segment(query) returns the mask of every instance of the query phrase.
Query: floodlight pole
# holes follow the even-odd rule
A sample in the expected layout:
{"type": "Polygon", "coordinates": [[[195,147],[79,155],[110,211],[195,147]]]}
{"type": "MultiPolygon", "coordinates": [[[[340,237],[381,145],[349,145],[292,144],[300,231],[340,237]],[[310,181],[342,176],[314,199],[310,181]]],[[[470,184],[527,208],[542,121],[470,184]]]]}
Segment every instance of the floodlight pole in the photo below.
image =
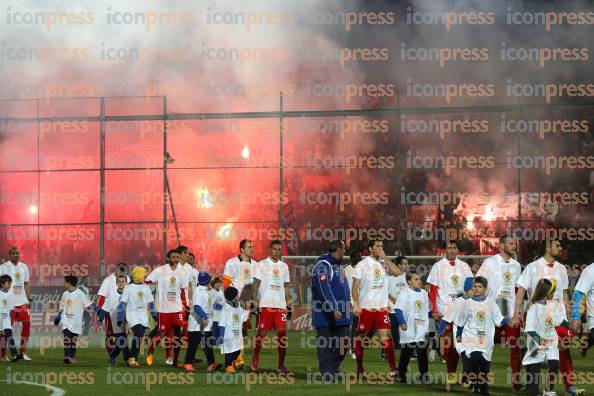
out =
{"type": "Polygon", "coordinates": [[[99,122],[100,126],[100,250],[100,276],[102,279],[105,275],[106,264],[105,261],[105,97],[100,97],[100,118],[99,122]]]}
{"type": "Polygon", "coordinates": [[[283,123],[284,119],[283,114],[283,93],[281,90],[280,95],[280,112],[279,116],[280,126],[280,152],[279,175],[280,179],[279,184],[279,193],[280,191],[279,200],[279,233],[283,226],[283,201],[282,197],[283,191],[283,123]]]}

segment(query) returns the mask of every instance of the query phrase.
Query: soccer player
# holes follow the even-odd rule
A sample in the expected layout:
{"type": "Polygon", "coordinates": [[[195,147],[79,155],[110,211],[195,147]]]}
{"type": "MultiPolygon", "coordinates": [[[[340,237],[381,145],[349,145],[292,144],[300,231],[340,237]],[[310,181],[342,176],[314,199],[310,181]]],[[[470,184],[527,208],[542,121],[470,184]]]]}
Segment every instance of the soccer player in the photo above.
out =
{"type": "Polygon", "coordinates": [[[212,304],[212,309],[213,313],[211,330],[212,336],[216,339],[218,336],[218,324],[222,310],[225,300],[222,281],[220,277],[213,277],[210,283],[210,293],[209,293],[212,304]]]}
{"type": "Polygon", "coordinates": [[[217,342],[221,347],[221,351],[225,356],[226,373],[234,373],[235,371],[244,367],[244,361],[241,352],[243,346],[242,323],[248,318],[248,311],[242,308],[239,302],[239,293],[237,289],[230,285],[224,292],[226,300],[221,313],[219,324],[217,342]]]}
{"type": "Polygon", "coordinates": [[[103,312],[99,312],[101,316],[110,317],[113,336],[113,345],[111,345],[111,351],[109,354],[109,360],[112,365],[116,365],[116,359],[122,351],[124,361],[127,362],[129,353],[127,346],[126,328],[118,325],[118,309],[123,291],[128,282],[126,275],[121,274],[116,277],[116,284],[117,288],[114,290],[110,290],[108,295],[106,298],[102,308],[103,312]]]}
{"type": "MultiPolygon", "coordinates": [[[[239,300],[243,307],[251,311],[253,309],[252,305],[253,288],[255,267],[257,266],[257,262],[253,260],[254,252],[254,245],[252,240],[242,239],[239,245],[239,255],[231,258],[225,264],[223,276],[223,284],[225,288],[231,285],[238,289],[240,295],[239,300]]],[[[251,324],[250,317],[245,323],[242,331],[244,336],[248,336],[248,330],[251,324]]]]}
{"type": "Polygon", "coordinates": [[[400,276],[400,269],[387,258],[383,249],[383,242],[379,240],[370,240],[368,244],[370,255],[357,264],[353,278],[353,289],[352,293],[354,314],[359,316],[358,335],[355,341],[355,351],[358,376],[362,377],[366,376],[363,366],[363,347],[364,335],[373,330],[378,331],[384,353],[388,362],[391,376],[396,378],[397,372],[393,342],[390,335],[388,284],[387,275],[400,276]]]}
{"type": "MultiPolygon", "coordinates": [[[[167,252],[167,264],[157,267],[150,273],[146,279],[146,284],[156,284],[156,290],[158,321],[158,331],[156,336],[161,336],[164,332],[167,336],[166,343],[166,364],[170,366],[178,364],[178,359],[182,341],[182,330],[184,326],[185,318],[189,309],[187,305],[186,292],[188,285],[188,280],[185,272],[179,265],[180,260],[177,251],[172,249],[167,252]]],[[[153,361],[155,338],[148,349],[147,359],[147,365],[152,365],[153,361]]]]}
{"type": "Polygon", "coordinates": [[[582,356],[586,356],[587,351],[594,343],[594,263],[591,264],[583,270],[577,283],[574,290],[571,315],[572,320],[571,324],[573,332],[577,334],[581,326],[580,306],[585,295],[586,301],[586,322],[589,333],[586,346],[582,350],[582,356]]]}
{"type": "Polygon", "coordinates": [[[60,310],[54,320],[56,326],[62,322],[63,334],[64,356],[64,363],[69,364],[75,364],[76,345],[78,337],[82,331],[83,311],[87,308],[92,307],[97,313],[101,313],[101,308],[91,302],[83,292],[75,286],[78,284],[78,278],[73,275],[69,275],[64,278],[66,289],[61,298],[60,305],[60,310]]]}
{"type": "Polygon", "coordinates": [[[455,321],[458,329],[462,328],[461,340],[462,348],[470,362],[469,381],[472,392],[483,394],[489,394],[488,388],[491,358],[494,346],[495,327],[505,326],[509,319],[504,317],[495,301],[486,296],[488,281],[483,276],[477,276],[474,280],[472,288],[472,297],[464,301],[461,305],[461,309],[455,321]]]}
{"type": "Polygon", "coordinates": [[[263,340],[269,330],[276,330],[278,357],[278,371],[284,375],[289,372],[284,363],[287,346],[286,328],[287,324],[287,313],[291,308],[289,289],[290,278],[287,264],[281,261],[282,243],[278,240],[274,240],[270,243],[269,252],[269,257],[257,263],[254,275],[254,293],[253,300],[257,302],[259,308],[258,325],[258,332],[255,338],[254,355],[250,366],[253,371],[257,371],[259,364],[259,358],[263,340]]]}
{"type": "MultiPolygon", "coordinates": [[[[458,248],[455,241],[446,241],[445,252],[445,257],[433,265],[426,281],[431,285],[429,296],[433,309],[433,317],[438,324],[442,318],[447,315],[447,311],[454,306],[450,303],[456,298],[461,297],[464,293],[464,285],[466,278],[472,278],[472,273],[469,265],[465,262],[457,258],[458,248]]],[[[453,327],[449,324],[445,330],[445,336],[443,346],[447,366],[446,389],[449,390],[450,386],[457,382],[456,372],[459,358],[454,347],[453,338],[453,327]]]]}
{"type": "MultiPolygon", "coordinates": [[[[569,311],[569,298],[567,290],[569,286],[568,274],[565,266],[556,260],[561,256],[562,246],[558,240],[548,240],[544,246],[543,256],[539,259],[527,265],[518,280],[518,289],[516,297],[514,315],[512,321],[512,326],[520,323],[522,303],[526,294],[531,299],[539,280],[543,278],[554,279],[556,283],[556,289],[553,298],[547,302],[547,309],[550,309],[567,320],[569,311]]],[[[576,388],[573,384],[574,375],[572,362],[569,349],[560,347],[559,352],[560,370],[562,374],[567,393],[571,395],[578,395],[584,393],[586,390],[576,388]]],[[[563,331],[560,327],[558,330],[563,331]]]]}
{"type": "Polygon", "coordinates": [[[194,268],[193,264],[191,262],[191,254],[186,246],[181,245],[176,248],[180,258],[180,268],[186,272],[186,276],[188,280],[188,302],[192,295],[197,283],[198,270],[194,268]]]}
{"type": "Polygon", "coordinates": [[[531,396],[539,396],[540,368],[544,363],[548,366],[549,375],[547,375],[545,388],[542,396],[555,396],[554,388],[555,378],[550,376],[559,372],[559,361],[558,334],[555,327],[563,324],[564,318],[557,310],[553,308],[551,303],[556,297],[556,278],[541,278],[535,284],[527,312],[525,331],[527,335],[526,346],[527,351],[522,362],[526,367],[528,374],[528,386],[531,396]]]}
{"type": "Polygon", "coordinates": [[[30,361],[31,359],[26,353],[26,349],[30,333],[31,326],[30,317],[30,307],[29,303],[31,298],[30,283],[29,285],[30,273],[27,265],[20,261],[20,253],[18,247],[11,247],[9,250],[9,260],[0,265],[0,275],[9,275],[12,280],[11,291],[14,297],[14,316],[13,323],[17,322],[21,322],[22,326],[19,353],[25,361],[30,361]]]}
{"type": "MultiPolygon", "coordinates": [[[[103,281],[98,292],[98,300],[97,305],[101,308],[103,308],[106,299],[108,295],[117,289],[117,278],[120,274],[126,276],[127,283],[129,283],[128,270],[126,263],[121,262],[116,265],[116,271],[107,276],[103,281]]],[[[105,319],[105,346],[109,355],[111,352],[115,337],[114,338],[113,326],[110,315],[107,315],[105,319]]]]}
{"type": "Polygon", "coordinates": [[[14,296],[10,290],[12,281],[9,275],[3,274],[5,275],[0,275],[0,332],[2,335],[1,341],[6,343],[12,355],[12,362],[16,362],[23,357],[17,351],[12,332],[12,321],[14,317],[14,296]]]}
{"type": "Polygon", "coordinates": [[[146,272],[146,268],[138,266],[133,269],[132,274],[133,283],[126,285],[122,294],[118,308],[117,326],[123,327],[127,326],[133,333],[132,344],[127,359],[127,365],[133,368],[138,368],[140,365],[137,360],[141,344],[146,330],[149,324],[148,311],[154,319],[157,320],[157,313],[155,312],[153,296],[149,287],[145,282],[146,272]]]}
{"type": "Polygon", "coordinates": [[[430,384],[430,379],[428,373],[428,356],[427,352],[428,346],[427,337],[428,333],[429,319],[432,315],[427,292],[422,288],[423,284],[420,275],[416,273],[407,272],[405,276],[408,287],[400,291],[395,306],[395,316],[401,332],[399,341],[401,345],[401,353],[399,363],[399,374],[401,383],[407,383],[407,370],[411,355],[415,350],[417,355],[419,369],[422,384],[430,384]]]}
{"type": "MultiPolygon", "coordinates": [[[[487,279],[488,285],[487,296],[496,302],[503,316],[507,317],[511,317],[515,306],[516,286],[522,271],[520,263],[516,261],[513,257],[516,251],[517,243],[515,239],[508,235],[502,235],[499,239],[499,254],[486,258],[476,275],[487,279]]],[[[507,326],[497,327],[495,334],[495,339],[498,340],[510,350],[510,365],[512,373],[512,391],[522,391],[522,386],[520,376],[521,364],[520,331],[519,327],[507,326]]]]}
{"type": "Polygon", "coordinates": [[[210,285],[211,277],[208,272],[199,272],[198,277],[198,286],[195,291],[192,300],[193,311],[189,317],[188,329],[189,331],[188,348],[186,354],[184,368],[190,372],[194,372],[195,370],[192,364],[194,361],[197,348],[201,346],[206,357],[208,366],[207,370],[210,372],[218,370],[221,366],[216,364],[213,349],[211,328],[212,329],[213,310],[212,295],[210,291],[210,285]]]}

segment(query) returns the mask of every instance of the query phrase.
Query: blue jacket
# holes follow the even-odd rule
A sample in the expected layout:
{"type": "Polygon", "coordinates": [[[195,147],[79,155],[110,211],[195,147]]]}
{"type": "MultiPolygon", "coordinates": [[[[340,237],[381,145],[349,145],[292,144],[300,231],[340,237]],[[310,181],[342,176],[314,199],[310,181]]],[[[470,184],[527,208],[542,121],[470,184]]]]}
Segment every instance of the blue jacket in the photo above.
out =
{"type": "Polygon", "coordinates": [[[352,311],[350,293],[348,283],[341,266],[341,261],[328,253],[319,257],[312,271],[312,312],[313,326],[317,329],[325,327],[349,326],[352,322],[352,311]],[[341,319],[335,321],[334,314],[335,311],[340,311],[342,315],[341,319]]]}

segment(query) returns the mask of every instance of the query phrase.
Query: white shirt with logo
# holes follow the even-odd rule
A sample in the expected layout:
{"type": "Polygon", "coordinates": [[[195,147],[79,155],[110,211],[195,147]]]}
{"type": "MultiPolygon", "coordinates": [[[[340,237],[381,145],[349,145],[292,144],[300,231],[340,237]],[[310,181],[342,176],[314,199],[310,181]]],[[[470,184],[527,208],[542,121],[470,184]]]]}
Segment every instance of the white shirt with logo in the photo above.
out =
{"type": "Polygon", "coordinates": [[[5,292],[0,289],[0,330],[12,329],[11,322],[10,312],[14,309],[14,296],[10,290],[5,292]]]}
{"type": "Polygon", "coordinates": [[[259,306],[265,308],[269,308],[286,309],[286,299],[284,287],[286,283],[290,282],[289,270],[287,264],[279,260],[275,263],[268,257],[257,264],[254,277],[260,280],[259,299],[259,306]]]}
{"type": "Polygon", "coordinates": [[[527,334],[526,347],[526,353],[521,364],[526,365],[540,363],[549,360],[559,360],[558,337],[555,327],[560,325],[563,321],[564,317],[560,315],[558,310],[554,309],[550,304],[542,301],[532,304],[528,309],[526,319],[525,333],[527,334]],[[535,332],[540,338],[540,343],[537,343],[535,339],[530,336],[529,332],[535,332]]]}
{"type": "Polygon", "coordinates": [[[515,307],[515,290],[517,283],[522,271],[520,263],[512,258],[506,263],[504,259],[499,253],[484,260],[476,275],[485,277],[488,282],[487,296],[495,300],[503,315],[508,317],[512,315],[515,307]]]}
{"type": "Polygon", "coordinates": [[[361,309],[387,309],[389,304],[388,291],[389,288],[387,275],[382,263],[369,256],[359,262],[356,266],[353,278],[360,280],[359,299],[359,304],[361,309]]]}
{"type": "Polygon", "coordinates": [[[248,318],[250,312],[242,308],[239,304],[235,308],[226,302],[225,301],[219,321],[219,327],[223,327],[225,328],[223,340],[221,347],[221,351],[223,354],[230,353],[243,349],[243,339],[242,328],[243,324],[248,318]]]}
{"type": "Polygon", "coordinates": [[[394,308],[402,310],[407,326],[406,330],[400,329],[400,343],[404,344],[416,342],[426,341],[426,336],[428,332],[430,304],[427,292],[422,289],[417,291],[407,287],[400,292],[394,308]]]}
{"type": "Polygon", "coordinates": [[[468,357],[473,352],[481,352],[487,361],[491,361],[494,345],[495,327],[500,325],[504,318],[494,300],[487,297],[485,300],[479,301],[469,298],[462,303],[460,311],[456,319],[456,325],[464,327],[461,340],[462,348],[468,357]]]}
{"type": "Polygon", "coordinates": [[[566,267],[562,264],[556,261],[550,266],[545,259],[541,258],[528,264],[525,268],[517,282],[518,286],[527,290],[528,299],[530,299],[535,289],[538,282],[541,278],[556,279],[557,285],[553,299],[546,304],[556,310],[558,314],[567,317],[563,296],[569,285],[569,281],[566,267]]]}
{"type": "Polygon", "coordinates": [[[594,328],[594,263],[591,264],[583,270],[577,283],[574,290],[576,290],[584,294],[586,300],[586,304],[588,323],[588,328],[590,329],[594,328]]]}
{"type": "Polygon", "coordinates": [[[165,264],[156,268],[148,275],[147,280],[156,284],[156,290],[157,312],[162,313],[177,313],[183,311],[183,305],[181,297],[181,289],[188,290],[188,280],[186,276],[186,272],[178,265],[173,270],[169,264],[165,264]]]}
{"type": "Polygon", "coordinates": [[[427,279],[427,283],[434,285],[438,288],[437,305],[437,311],[444,316],[447,314],[448,304],[455,298],[462,296],[464,292],[464,282],[467,277],[473,277],[471,270],[468,264],[460,259],[456,258],[453,267],[445,257],[433,265],[431,270],[427,279]]]}
{"type": "Polygon", "coordinates": [[[220,318],[221,314],[221,313],[223,311],[214,309],[214,303],[222,305],[226,304],[225,303],[224,293],[223,289],[217,290],[213,288],[213,289],[210,290],[210,299],[212,304],[213,318],[212,322],[218,322],[220,318]]]}
{"type": "MultiPolygon", "coordinates": [[[[407,275],[403,274],[398,276],[394,276],[388,275],[388,293],[390,297],[394,298],[394,300],[398,300],[399,294],[405,289],[409,288],[408,284],[406,280],[406,276],[407,275]]],[[[389,307],[392,312],[396,308],[396,304],[389,299],[389,307]]]]}
{"type": "Polygon", "coordinates": [[[109,291],[108,295],[106,296],[105,301],[102,307],[102,309],[109,313],[111,321],[112,331],[117,334],[117,333],[121,333],[125,331],[125,329],[121,327],[117,326],[117,310],[122,294],[120,294],[116,288],[109,291]]]}
{"type": "Polygon", "coordinates": [[[240,295],[245,285],[253,284],[254,275],[257,264],[256,260],[250,260],[250,262],[242,261],[241,262],[240,257],[236,256],[229,259],[226,263],[224,269],[224,275],[225,275],[231,278],[233,286],[238,289],[240,295]]]}
{"type": "Polygon", "coordinates": [[[82,330],[83,313],[85,309],[92,305],[92,303],[86,295],[78,288],[72,292],[68,291],[64,292],[61,299],[61,307],[62,311],[61,320],[63,330],[68,330],[73,333],[77,334],[81,334],[82,330]]]}
{"type": "Polygon", "coordinates": [[[15,306],[19,306],[29,304],[25,290],[25,283],[30,281],[30,275],[28,267],[25,263],[19,262],[15,265],[10,261],[8,261],[1,265],[0,266],[0,275],[8,274],[12,279],[11,290],[13,294],[15,306]]]}
{"type": "MultiPolygon", "coordinates": [[[[115,273],[111,273],[113,274],[108,275],[103,281],[98,292],[99,297],[100,296],[107,297],[110,292],[110,291],[117,290],[117,277],[115,273]]],[[[126,275],[127,283],[130,283],[130,279],[128,275],[127,277],[126,275]]]]}
{"type": "Polygon", "coordinates": [[[212,299],[213,295],[207,287],[200,285],[194,291],[192,300],[191,313],[188,320],[188,331],[193,332],[210,331],[212,327],[213,317],[213,304],[212,299]],[[194,311],[194,305],[199,305],[208,316],[208,322],[206,326],[201,326],[198,315],[194,311]]]}
{"type": "Polygon", "coordinates": [[[149,304],[154,301],[149,285],[132,283],[125,286],[124,290],[121,297],[121,302],[126,303],[126,321],[129,329],[138,324],[148,328],[149,322],[149,304]]]}

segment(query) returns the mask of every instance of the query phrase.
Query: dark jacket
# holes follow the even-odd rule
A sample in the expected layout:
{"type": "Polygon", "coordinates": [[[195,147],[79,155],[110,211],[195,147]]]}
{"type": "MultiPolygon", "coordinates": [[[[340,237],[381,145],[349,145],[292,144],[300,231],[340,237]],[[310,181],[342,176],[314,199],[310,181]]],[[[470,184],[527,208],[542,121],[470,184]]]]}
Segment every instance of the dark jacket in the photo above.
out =
{"type": "Polygon", "coordinates": [[[348,283],[341,265],[341,261],[328,253],[319,257],[312,271],[312,316],[314,328],[348,326],[352,323],[352,311],[350,293],[348,283]],[[334,314],[335,311],[340,311],[342,315],[341,319],[335,321],[334,314]]]}

